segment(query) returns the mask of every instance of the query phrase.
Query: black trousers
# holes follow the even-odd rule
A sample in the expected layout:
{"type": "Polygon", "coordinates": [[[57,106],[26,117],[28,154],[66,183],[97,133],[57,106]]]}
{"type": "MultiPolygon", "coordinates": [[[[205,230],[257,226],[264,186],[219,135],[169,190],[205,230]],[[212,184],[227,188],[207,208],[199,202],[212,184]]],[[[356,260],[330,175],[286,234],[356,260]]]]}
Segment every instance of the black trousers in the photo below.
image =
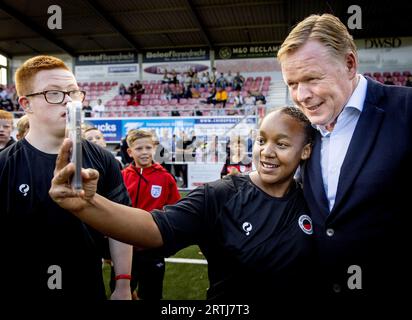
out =
{"type": "MultiPolygon", "coordinates": [[[[165,264],[164,257],[160,256],[149,251],[150,250],[141,251],[133,250],[132,270],[131,290],[132,292],[137,288],[138,297],[143,300],[158,300],[162,299],[163,287],[163,282],[165,271],[165,264]]],[[[114,291],[114,270],[112,266],[111,290],[114,291]]]]}

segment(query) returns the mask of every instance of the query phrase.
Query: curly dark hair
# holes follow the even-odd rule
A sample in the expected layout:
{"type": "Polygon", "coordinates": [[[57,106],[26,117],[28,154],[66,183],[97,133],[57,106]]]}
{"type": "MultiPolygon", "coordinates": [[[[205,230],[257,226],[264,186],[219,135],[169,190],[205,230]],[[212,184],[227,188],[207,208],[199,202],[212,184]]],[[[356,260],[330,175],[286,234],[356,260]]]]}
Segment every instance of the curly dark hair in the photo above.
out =
{"type": "Polygon", "coordinates": [[[293,106],[283,106],[285,107],[278,108],[270,112],[270,113],[274,112],[278,112],[278,111],[284,114],[288,115],[298,121],[303,127],[305,133],[306,139],[306,143],[314,144],[313,143],[316,130],[313,127],[311,123],[304,113],[298,108],[293,106]]]}

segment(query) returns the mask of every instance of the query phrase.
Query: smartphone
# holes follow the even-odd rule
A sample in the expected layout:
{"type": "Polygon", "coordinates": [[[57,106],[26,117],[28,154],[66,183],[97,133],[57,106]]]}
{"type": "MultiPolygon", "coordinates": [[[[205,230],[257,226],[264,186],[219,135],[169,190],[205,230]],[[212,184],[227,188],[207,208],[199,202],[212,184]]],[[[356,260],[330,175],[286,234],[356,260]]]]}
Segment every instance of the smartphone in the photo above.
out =
{"type": "Polygon", "coordinates": [[[72,179],[71,184],[74,190],[79,191],[82,189],[81,169],[82,167],[82,144],[81,140],[82,134],[81,130],[82,118],[82,103],[78,101],[67,102],[66,124],[67,136],[71,139],[72,143],[72,148],[71,152],[70,161],[75,164],[75,170],[74,175],[72,179]]]}

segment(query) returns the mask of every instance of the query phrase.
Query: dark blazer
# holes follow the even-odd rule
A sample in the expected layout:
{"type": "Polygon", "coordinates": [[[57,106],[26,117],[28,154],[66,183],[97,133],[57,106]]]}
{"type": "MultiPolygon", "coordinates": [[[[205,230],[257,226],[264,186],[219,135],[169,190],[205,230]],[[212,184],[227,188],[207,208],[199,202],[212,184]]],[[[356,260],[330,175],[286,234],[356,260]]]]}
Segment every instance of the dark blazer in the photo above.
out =
{"type": "Polygon", "coordinates": [[[330,213],[322,179],[320,160],[320,136],[318,132],[312,155],[303,169],[304,194],[312,214],[318,254],[319,288],[335,296],[358,296],[393,295],[410,288],[410,283],[412,243],[412,210],[409,197],[412,197],[412,187],[408,186],[412,181],[412,88],[383,85],[368,78],[367,92],[363,110],[356,127],[340,172],[335,204],[330,213]],[[352,264],[361,267],[362,290],[348,289],[348,280],[353,280],[347,270],[352,264]]]}

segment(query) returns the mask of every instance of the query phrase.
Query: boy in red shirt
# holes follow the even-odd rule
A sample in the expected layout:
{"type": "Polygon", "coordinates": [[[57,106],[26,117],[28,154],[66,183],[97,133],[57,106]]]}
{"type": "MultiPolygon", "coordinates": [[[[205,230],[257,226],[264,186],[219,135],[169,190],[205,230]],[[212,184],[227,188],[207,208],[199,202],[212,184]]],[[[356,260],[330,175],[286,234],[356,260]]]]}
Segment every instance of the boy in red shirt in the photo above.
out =
{"type": "MultiPolygon", "coordinates": [[[[140,130],[130,130],[127,137],[128,153],[134,161],[126,168],[122,172],[123,178],[131,199],[133,207],[150,211],[154,209],[161,209],[166,205],[175,204],[180,198],[180,197],[174,177],[159,164],[153,161],[153,157],[155,150],[155,141],[151,132],[140,130]]],[[[165,269],[165,264],[164,257],[158,255],[152,251],[141,251],[135,249],[133,255],[131,288],[133,292],[138,283],[138,298],[148,300],[158,300],[162,298],[163,281],[165,269]]]]}

